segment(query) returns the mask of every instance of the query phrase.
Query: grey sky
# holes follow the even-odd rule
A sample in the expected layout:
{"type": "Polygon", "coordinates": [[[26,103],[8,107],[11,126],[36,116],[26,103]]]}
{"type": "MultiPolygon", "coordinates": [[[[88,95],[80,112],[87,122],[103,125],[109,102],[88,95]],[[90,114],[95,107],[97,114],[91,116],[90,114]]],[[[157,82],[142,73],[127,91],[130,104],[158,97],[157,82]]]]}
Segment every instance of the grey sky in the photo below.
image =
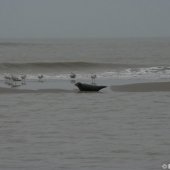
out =
{"type": "Polygon", "coordinates": [[[56,38],[65,37],[73,38],[71,37],[124,37],[157,36],[155,37],[164,36],[170,36],[170,0],[0,0],[0,38],[26,38],[24,37],[37,38],[41,37],[43,38],[52,37],[56,38]]]}

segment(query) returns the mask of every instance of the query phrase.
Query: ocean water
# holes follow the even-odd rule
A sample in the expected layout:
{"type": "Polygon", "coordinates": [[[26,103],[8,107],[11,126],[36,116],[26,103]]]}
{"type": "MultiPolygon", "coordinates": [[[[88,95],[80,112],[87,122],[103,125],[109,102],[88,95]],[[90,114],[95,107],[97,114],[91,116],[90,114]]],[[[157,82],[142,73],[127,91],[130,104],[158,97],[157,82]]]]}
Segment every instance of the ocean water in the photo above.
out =
{"type": "Polygon", "coordinates": [[[117,85],[146,82],[169,82],[170,74],[170,38],[133,38],[131,39],[44,39],[0,40],[0,169],[5,170],[16,170],[20,169],[25,170],[92,170],[125,170],[158,170],[163,169],[161,165],[168,166],[170,163],[170,139],[169,135],[170,125],[170,91],[131,92],[125,91],[115,91],[110,87],[117,85]],[[97,74],[96,83],[109,86],[98,93],[80,93],[68,75],[72,72],[76,73],[76,81],[91,83],[91,74],[97,74]],[[27,74],[26,83],[15,87],[4,81],[4,75],[17,75],[27,74]],[[43,81],[39,82],[37,77],[40,73],[44,75],[43,81]],[[15,89],[15,93],[10,91],[15,89]]]}

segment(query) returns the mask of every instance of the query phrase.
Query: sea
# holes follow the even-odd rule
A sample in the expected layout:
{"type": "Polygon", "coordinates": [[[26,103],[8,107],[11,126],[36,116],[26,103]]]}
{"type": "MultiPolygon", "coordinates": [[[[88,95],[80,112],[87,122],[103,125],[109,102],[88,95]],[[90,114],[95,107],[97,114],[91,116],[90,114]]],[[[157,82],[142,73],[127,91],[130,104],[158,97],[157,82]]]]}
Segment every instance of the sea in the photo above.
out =
{"type": "Polygon", "coordinates": [[[170,169],[170,91],[158,90],[119,91],[113,90],[112,87],[132,84],[141,84],[141,89],[144,83],[148,83],[170,82],[170,38],[100,38],[68,39],[0,39],[0,170],[159,170],[170,169]],[[95,85],[105,85],[108,87],[98,92],[80,92],[74,83],[78,82],[92,84],[91,76],[96,74],[95,85]],[[14,84],[5,79],[5,76],[12,76],[16,76],[27,75],[24,84],[19,81],[14,84]],[[70,78],[70,73],[75,73],[76,77],[74,80],[70,78]],[[43,75],[41,81],[38,75],[43,75]]]}

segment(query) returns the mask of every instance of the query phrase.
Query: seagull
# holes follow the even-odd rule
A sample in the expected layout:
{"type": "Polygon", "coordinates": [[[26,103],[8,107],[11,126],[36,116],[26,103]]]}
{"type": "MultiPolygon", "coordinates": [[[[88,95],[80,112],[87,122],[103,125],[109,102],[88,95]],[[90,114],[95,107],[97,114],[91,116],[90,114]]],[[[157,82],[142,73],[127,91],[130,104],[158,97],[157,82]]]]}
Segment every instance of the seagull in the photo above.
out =
{"type": "Polygon", "coordinates": [[[7,74],[4,76],[5,81],[6,80],[11,80],[11,76],[7,74]]]}
{"type": "Polygon", "coordinates": [[[91,76],[92,82],[92,84],[95,84],[95,79],[97,78],[96,74],[92,74],[91,76]]]}
{"type": "Polygon", "coordinates": [[[70,78],[75,79],[76,78],[76,74],[72,72],[71,71],[70,78]]]}
{"type": "Polygon", "coordinates": [[[42,74],[38,75],[39,82],[40,80],[41,82],[44,76],[42,74]]]}
{"type": "Polygon", "coordinates": [[[20,78],[21,76],[22,84],[23,84],[27,83],[24,81],[26,81],[26,77],[28,76],[25,75],[21,75],[20,78]]]}
{"type": "Polygon", "coordinates": [[[13,81],[21,81],[21,78],[13,75],[11,77],[13,81]]]}
{"type": "Polygon", "coordinates": [[[13,86],[20,86],[15,83],[17,82],[21,82],[23,80],[21,78],[13,75],[12,74],[11,78],[14,83],[13,86]]]}
{"type": "Polygon", "coordinates": [[[76,79],[76,74],[72,72],[71,72],[70,76],[71,80],[71,83],[75,84],[74,83],[76,82],[75,77],[76,79]]]}
{"type": "Polygon", "coordinates": [[[12,79],[11,75],[7,74],[4,76],[5,82],[6,84],[11,85],[12,83],[12,79]]]}

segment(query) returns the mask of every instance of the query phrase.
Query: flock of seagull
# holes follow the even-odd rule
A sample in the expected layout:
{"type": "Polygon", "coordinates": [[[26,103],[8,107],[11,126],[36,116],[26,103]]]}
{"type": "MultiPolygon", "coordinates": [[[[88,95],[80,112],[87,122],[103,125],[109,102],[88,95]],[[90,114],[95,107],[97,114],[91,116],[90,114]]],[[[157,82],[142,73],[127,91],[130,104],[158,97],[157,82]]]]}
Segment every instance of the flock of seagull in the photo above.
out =
{"type": "MultiPolygon", "coordinates": [[[[71,72],[70,76],[72,84],[73,83],[77,82],[75,81],[76,75],[75,73],[71,72]]],[[[95,82],[95,78],[96,80],[97,76],[96,74],[91,74],[91,76],[92,84],[95,85],[96,83],[95,82]]]]}
{"type": "MultiPolygon", "coordinates": [[[[5,82],[6,84],[12,86],[10,87],[15,87],[19,86],[24,85],[26,84],[26,80],[27,76],[26,74],[22,75],[16,75],[10,74],[6,74],[4,77],[5,82]]],[[[44,75],[41,74],[37,76],[37,77],[40,82],[43,81],[44,75]]]]}
{"type": "Polygon", "coordinates": [[[23,84],[22,85],[26,84],[26,75],[22,75],[16,76],[12,74],[13,75],[7,74],[4,76],[5,82],[5,83],[12,86],[13,87],[19,86],[18,82],[22,83],[19,85],[23,84]]]}
{"type": "MultiPolygon", "coordinates": [[[[22,75],[16,75],[10,74],[6,74],[4,77],[5,83],[11,86],[11,87],[15,87],[19,86],[24,85],[26,84],[26,80],[27,76],[26,74],[22,75]]],[[[70,76],[72,84],[73,83],[75,83],[76,75],[75,73],[71,72],[69,76],[70,76]]],[[[37,79],[39,82],[43,82],[44,76],[43,74],[39,74],[37,77],[37,79]]],[[[92,74],[91,76],[92,84],[95,84],[95,80],[97,77],[97,75],[96,74],[92,74]]]]}

